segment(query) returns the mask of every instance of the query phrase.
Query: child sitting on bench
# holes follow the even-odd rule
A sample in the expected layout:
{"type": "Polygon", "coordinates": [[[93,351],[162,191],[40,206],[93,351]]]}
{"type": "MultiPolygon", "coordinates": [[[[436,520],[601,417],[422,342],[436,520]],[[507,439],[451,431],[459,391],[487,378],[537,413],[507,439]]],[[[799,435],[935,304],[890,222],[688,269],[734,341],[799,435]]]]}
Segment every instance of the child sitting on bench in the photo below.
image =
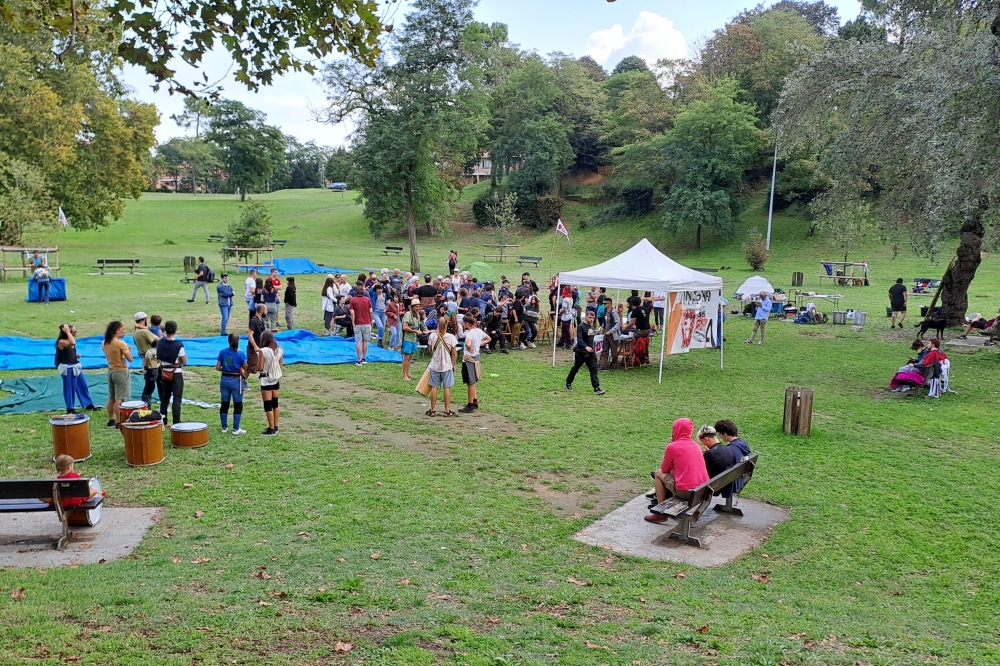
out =
{"type": "MultiPolygon", "coordinates": [[[[74,460],[70,455],[62,454],[56,458],[55,463],[57,475],[57,479],[80,479],[81,475],[74,470],[74,460]]],[[[63,508],[68,508],[81,505],[88,500],[85,498],[62,498],[61,503],[63,508]]],[[[90,497],[94,496],[99,492],[96,488],[90,487],[90,497]]],[[[44,498],[41,500],[52,505],[53,498],[44,498]]],[[[102,495],[106,495],[105,491],[100,491],[102,495]]]]}

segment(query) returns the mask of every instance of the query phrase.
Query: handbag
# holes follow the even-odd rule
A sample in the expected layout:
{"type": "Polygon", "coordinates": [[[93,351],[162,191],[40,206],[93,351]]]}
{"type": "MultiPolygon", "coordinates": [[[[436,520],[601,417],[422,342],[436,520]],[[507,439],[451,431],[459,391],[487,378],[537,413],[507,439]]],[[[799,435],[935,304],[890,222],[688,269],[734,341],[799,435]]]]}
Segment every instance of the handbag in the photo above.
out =
{"type": "Polygon", "coordinates": [[[161,365],[160,372],[160,378],[165,381],[171,381],[174,377],[175,372],[176,368],[167,368],[161,365]]]}
{"type": "Polygon", "coordinates": [[[431,392],[431,387],[429,383],[430,377],[430,370],[428,366],[425,370],[418,382],[415,388],[416,392],[417,392],[425,397],[429,396],[431,392]]]}

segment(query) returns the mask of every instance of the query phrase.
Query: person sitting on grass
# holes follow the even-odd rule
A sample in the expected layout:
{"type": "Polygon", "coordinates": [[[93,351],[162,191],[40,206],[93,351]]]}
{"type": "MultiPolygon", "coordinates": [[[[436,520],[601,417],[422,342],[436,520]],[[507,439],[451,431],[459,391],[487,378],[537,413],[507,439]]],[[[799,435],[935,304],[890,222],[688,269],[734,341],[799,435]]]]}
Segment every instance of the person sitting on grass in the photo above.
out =
{"type": "MultiPolygon", "coordinates": [[[[74,458],[65,454],[61,454],[55,458],[55,465],[57,476],[56,478],[60,480],[75,479],[81,479],[81,475],[74,470],[74,458]]],[[[61,498],[61,503],[63,508],[69,508],[81,505],[99,493],[103,496],[107,494],[103,491],[98,491],[95,487],[90,487],[90,498],[74,497],[61,498]]],[[[49,504],[53,504],[53,498],[42,498],[43,501],[49,504]]]]}
{"type": "MultiPolygon", "coordinates": [[[[693,422],[685,417],[673,421],[672,432],[672,440],[665,449],[660,468],[652,473],[654,481],[657,503],[661,503],[673,495],[686,500],[692,496],[690,491],[710,480],[701,448],[691,437],[693,433],[693,422]]],[[[652,523],[662,523],[669,520],[669,516],[652,513],[644,517],[645,521],[652,523]]]]}
{"type": "Polygon", "coordinates": [[[973,313],[965,318],[966,327],[959,339],[967,339],[968,334],[974,329],[979,330],[982,334],[987,335],[992,332],[1000,321],[1000,314],[993,319],[987,320],[979,313],[973,313]]]}

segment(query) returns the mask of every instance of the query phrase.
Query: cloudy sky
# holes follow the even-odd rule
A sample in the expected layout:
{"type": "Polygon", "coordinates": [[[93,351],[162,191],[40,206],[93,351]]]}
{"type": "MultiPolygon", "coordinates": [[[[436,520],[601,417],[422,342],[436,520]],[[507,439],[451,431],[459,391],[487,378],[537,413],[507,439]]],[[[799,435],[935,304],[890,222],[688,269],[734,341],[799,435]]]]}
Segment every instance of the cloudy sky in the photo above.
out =
{"type": "MultiPolygon", "coordinates": [[[[488,23],[501,22],[508,24],[510,40],[524,48],[544,54],[560,52],[577,56],[588,54],[609,69],[626,55],[638,55],[652,61],[662,57],[676,58],[690,55],[691,43],[722,25],[745,7],[755,5],[757,0],[704,0],[698,3],[675,0],[551,0],[481,0],[476,12],[477,19],[488,23]]],[[[224,96],[239,100],[266,113],[270,122],[303,142],[314,140],[321,145],[335,146],[346,143],[351,127],[320,124],[312,119],[312,110],[321,106],[324,99],[322,88],[307,74],[289,74],[257,93],[251,93],[230,79],[224,85],[224,96]]],[[[185,133],[169,117],[182,109],[182,100],[163,91],[153,93],[150,79],[141,72],[133,70],[125,72],[125,78],[139,98],[156,104],[162,114],[156,137],[162,141],[185,133]]],[[[212,80],[225,77],[230,62],[224,54],[212,53],[206,59],[204,69],[212,80]]],[[[855,17],[860,7],[858,0],[826,0],[839,8],[842,21],[855,17]]],[[[394,22],[401,23],[406,4],[395,9],[394,22]]]]}

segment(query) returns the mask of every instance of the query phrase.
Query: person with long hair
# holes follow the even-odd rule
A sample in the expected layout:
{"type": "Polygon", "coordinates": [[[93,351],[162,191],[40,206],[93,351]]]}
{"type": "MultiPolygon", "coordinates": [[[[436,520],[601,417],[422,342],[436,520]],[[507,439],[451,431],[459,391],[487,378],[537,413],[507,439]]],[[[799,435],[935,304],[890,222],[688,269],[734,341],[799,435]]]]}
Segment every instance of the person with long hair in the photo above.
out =
{"type": "Polygon", "coordinates": [[[168,407],[172,409],[173,424],[181,423],[181,414],[184,384],[183,375],[183,366],[186,362],[186,353],[183,343],[175,338],[178,328],[175,321],[167,321],[164,325],[165,337],[160,338],[156,344],[156,353],[160,363],[160,395],[161,403],[160,410],[164,426],[168,425],[167,411],[168,407]]]}
{"type": "Polygon", "coordinates": [[[387,307],[387,297],[384,289],[382,285],[377,283],[372,287],[371,294],[374,321],[377,328],[378,346],[383,347],[386,339],[385,334],[387,323],[386,309],[387,307]]]}
{"type": "Polygon", "coordinates": [[[128,365],[133,359],[130,346],[121,339],[126,335],[126,329],[122,321],[114,320],[107,325],[102,345],[102,350],[105,355],[108,364],[107,381],[109,398],[106,406],[108,417],[107,428],[116,428],[119,420],[119,407],[123,401],[130,399],[131,394],[130,377],[128,365]]]}
{"type": "Polygon", "coordinates": [[[263,356],[263,362],[259,377],[263,404],[268,426],[262,433],[263,436],[274,436],[278,434],[280,413],[279,404],[280,379],[283,375],[283,351],[278,345],[272,332],[266,330],[262,336],[260,350],[263,356]]]}
{"type": "Polygon", "coordinates": [[[570,286],[563,286],[562,289],[559,310],[559,315],[561,330],[561,337],[559,346],[567,350],[572,350],[574,343],[572,333],[572,326],[575,315],[575,311],[573,306],[572,289],[570,286]]]}
{"type": "Polygon", "coordinates": [[[457,251],[453,249],[449,251],[448,260],[448,272],[449,276],[453,275],[455,270],[456,270],[458,259],[457,251]]]}
{"type": "Polygon", "coordinates": [[[325,330],[328,337],[334,335],[334,326],[333,322],[335,313],[338,296],[335,279],[332,275],[328,275],[321,290],[322,304],[322,308],[325,330]]]}
{"type": "Polygon", "coordinates": [[[540,317],[540,306],[538,298],[534,293],[526,298],[524,308],[522,334],[522,343],[526,343],[527,347],[532,348],[536,347],[534,342],[538,334],[537,323],[540,317]]]}
{"type": "Polygon", "coordinates": [[[401,295],[397,292],[393,292],[385,310],[386,324],[390,333],[389,341],[388,345],[390,350],[396,351],[400,348],[402,334],[401,325],[402,316],[406,313],[401,300],[401,295]]]}
{"type": "Polygon", "coordinates": [[[233,402],[233,425],[232,434],[236,437],[247,433],[240,428],[243,408],[243,398],[246,388],[246,378],[248,367],[246,354],[239,349],[240,336],[236,334],[228,334],[228,347],[220,352],[217,359],[216,370],[221,372],[220,387],[221,399],[220,416],[222,432],[226,433],[228,429],[228,414],[230,402],[233,402]]]}
{"type": "Polygon", "coordinates": [[[294,313],[297,303],[295,277],[288,277],[287,284],[284,294],[284,301],[285,305],[284,312],[285,321],[287,330],[291,330],[295,328],[294,313]]]}
{"type": "Polygon", "coordinates": [[[280,301],[280,295],[275,287],[271,278],[267,278],[264,282],[262,297],[263,301],[266,306],[266,323],[268,330],[277,331],[277,322],[278,308],[280,301]]]}
{"type": "Polygon", "coordinates": [[[72,324],[64,324],[60,326],[58,337],[56,341],[55,365],[62,378],[64,400],[66,407],[67,413],[75,413],[76,398],[79,398],[81,408],[90,411],[98,410],[89,394],[89,388],[80,361],[80,356],[77,352],[76,343],[77,330],[72,324]]]}
{"type": "Polygon", "coordinates": [[[264,305],[264,300],[263,295],[264,283],[261,278],[257,278],[255,281],[254,291],[250,305],[249,320],[253,320],[258,305],[264,305]]]}

